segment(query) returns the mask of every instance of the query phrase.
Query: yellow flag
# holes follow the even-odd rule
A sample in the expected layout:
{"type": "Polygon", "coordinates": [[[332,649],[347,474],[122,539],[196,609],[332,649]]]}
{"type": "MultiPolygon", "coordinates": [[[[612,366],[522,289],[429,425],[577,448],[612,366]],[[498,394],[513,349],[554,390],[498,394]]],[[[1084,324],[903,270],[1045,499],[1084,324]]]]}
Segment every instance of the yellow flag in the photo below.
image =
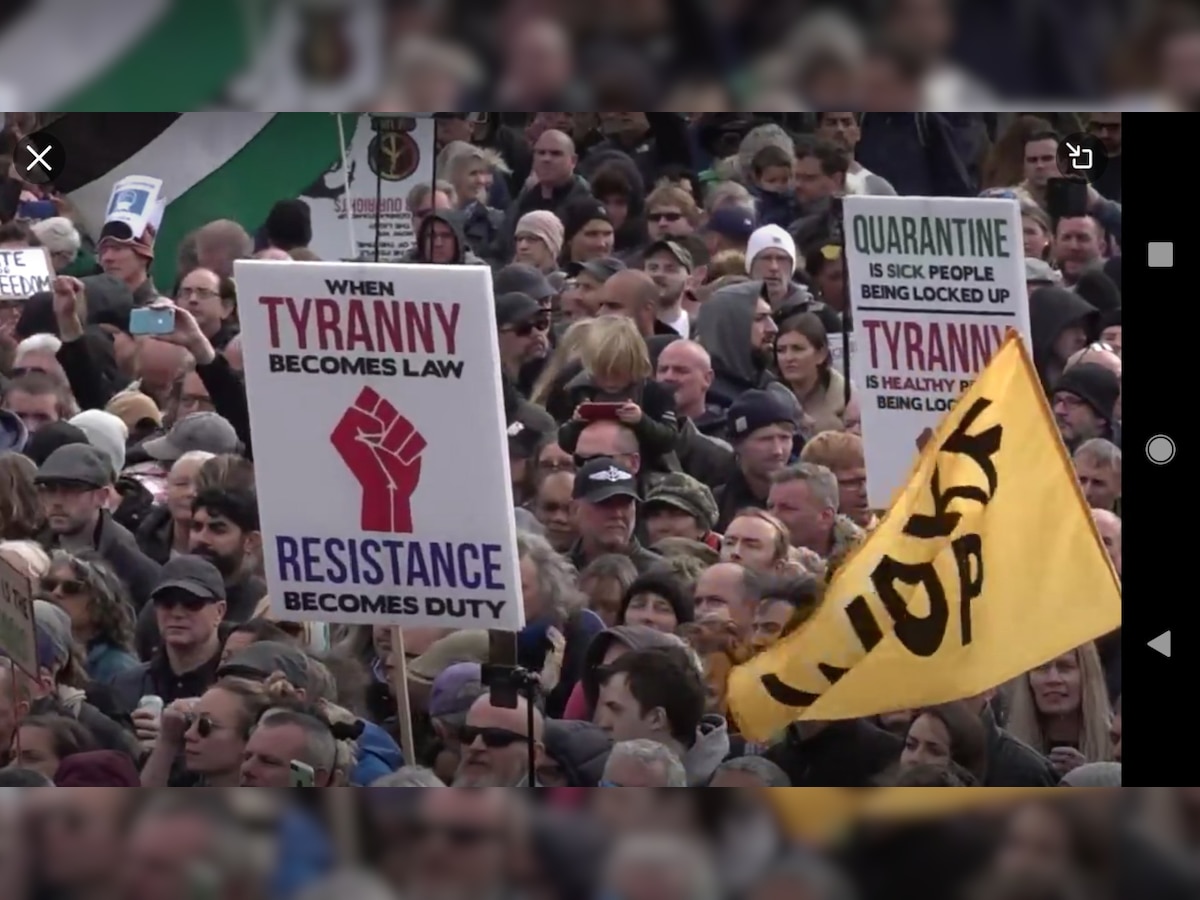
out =
{"type": "Polygon", "coordinates": [[[1042,795],[1061,798],[1066,796],[1059,788],[908,788],[885,787],[864,789],[824,788],[778,788],[767,791],[769,799],[788,833],[797,840],[821,844],[836,839],[856,823],[872,821],[906,822],[951,815],[969,810],[1011,804],[1042,795]]]}
{"type": "Polygon", "coordinates": [[[921,453],[911,478],[884,519],[839,571],[814,617],[790,636],[730,673],[728,701],[743,735],[765,742],[796,720],[830,721],[919,707],[975,696],[1121,625],[1120,587],[1081,494],[1032,363],[1015,332],[948,414],[921,453]]]}

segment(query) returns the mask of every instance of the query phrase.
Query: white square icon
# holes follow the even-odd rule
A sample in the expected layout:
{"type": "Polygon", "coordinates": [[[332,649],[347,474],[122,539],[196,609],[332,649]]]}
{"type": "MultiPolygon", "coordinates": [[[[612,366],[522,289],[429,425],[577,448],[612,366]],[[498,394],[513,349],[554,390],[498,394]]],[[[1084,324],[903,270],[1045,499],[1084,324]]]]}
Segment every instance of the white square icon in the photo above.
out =
{"type": "Polygon", "coordinates": [[[1173,267],[1173,242],[1148,242],[1148,266],[1152,268],[1169,268],[1173,267]]]}

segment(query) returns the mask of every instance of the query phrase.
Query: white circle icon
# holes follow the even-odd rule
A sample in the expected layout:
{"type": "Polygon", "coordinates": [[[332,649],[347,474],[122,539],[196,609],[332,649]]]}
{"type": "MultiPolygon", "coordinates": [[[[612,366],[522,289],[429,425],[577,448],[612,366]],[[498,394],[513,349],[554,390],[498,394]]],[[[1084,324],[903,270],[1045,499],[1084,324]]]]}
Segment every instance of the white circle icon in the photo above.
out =
{"type": "Polygon", "coordinates": [[[1169,436],[1159,434],[1149,439],[1146,446],[1146,455],[1151,462],[1160,465],[1164,465],[1172,460],[1176,453],[1176,444],[1169,436]]]}

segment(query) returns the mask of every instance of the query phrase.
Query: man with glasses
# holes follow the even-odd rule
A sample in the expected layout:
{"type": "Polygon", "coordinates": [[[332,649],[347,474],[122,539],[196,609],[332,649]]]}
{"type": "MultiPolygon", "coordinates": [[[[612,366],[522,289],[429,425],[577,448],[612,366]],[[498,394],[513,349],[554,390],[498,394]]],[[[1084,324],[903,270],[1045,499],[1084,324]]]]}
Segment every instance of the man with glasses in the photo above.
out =
{"type": "Polygon", "coordinates": [[[549,347],[550,315],[538,301],[526,294],[511,291],[496,297],[495,304],[501,364],[503,371],[515,384],[519,380],[522,367],[533,360],[545,357],[549,347]]]}
{"type": "Polygon", "coordinates": [[[654,242],[681,237],[693,233],[700,218],[700,211],[690,193],[678,187],[666,185],[655,189],[648,196],[645,202],[647,230],[650,241],[654,242]]]}
{"type": "Polygon", "coordinates": [[[142,698],[152,696],[161,698],[165,706],[179,699],[199,697],[215,683],[221,655],[221,638],[218,630],[226,612],[226,589],[222,574],[212,562],[195,555],[179,555],[165,565],[150,600],[161,641],[159,648],[149,661],[116,677],[111,685],[116,707],[130,713],[138,736],[146,748],[151,747],[159,731],[161,718],[158,712],[141,704],[142,698]]]}
{"type": "Polygon", "coordinates": [[[460,760],[452,786],[473,788],[496,787],[526,787],[530,785],[529,746],[531,739],[534,744],[535,769],[544,756],[543,734],[544,724],[541,711],[533,710],[533,734],[529,730],[529,712],[527,699],[518,695],[516,708],[510,709],[494,705],[489,694],[484,694],[473,701],[460,734],[460,760]]]}
{"type": "Polygon", "coordinates": [[[232,315],[235,307],[235,294],[232,281],[221,278],[209,269],[197,268],[188,273],[182,280],[176,298],[177,304],[189,311],[204,335],[218,352],[224,350],[239,331],[237,324],[232,315]]]}

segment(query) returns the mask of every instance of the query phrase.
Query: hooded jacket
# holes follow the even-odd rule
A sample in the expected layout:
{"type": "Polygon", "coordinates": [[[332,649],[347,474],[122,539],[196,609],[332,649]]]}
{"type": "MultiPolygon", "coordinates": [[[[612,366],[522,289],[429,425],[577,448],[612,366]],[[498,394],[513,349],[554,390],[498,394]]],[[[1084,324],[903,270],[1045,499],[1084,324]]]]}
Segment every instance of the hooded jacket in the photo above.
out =
{"type": "Polygon", "coordinates": [[[476,201],[457,211],[457,215],[462,221],[462,230],[469,250],[488,263],[499,262],[502,258],[499,253],[502,243],[504,212],[485,205],[481,202],[476,201]]]}
{"type": "Polygon", "coordinates": [[[762,290],[762,282],[752,281],[727,286],[715,292],[700,308],[695,327],[697,339],[711,355],[714,378],[708,393],[709,402],[727,409],[739,395],[750,389],[775,390],[787,397],[794,406],[798,406],[792,392],[771,373],[763,360],[756,360],[749,341],[757,302],[762,290]]]}
{"type": "Polygon", "coordinates": [[[1054,357],[1054,344],[1064,330],[1073,325],[1082,325],[1090,340],[1094,335],[1099,315],[1095,308],[1075,292],[1056,286],[1049,286],[1036,289],[1030,294],[1029,301],[1034,362],[1047,394],[1051,392],[1060,375],[1065,361],[1054,357]]]}
{"type": "Polygon", "coordinates": [[[562,768],[569,787],[595,788],[600,782],[607,759],[613,745],[611,737],[602,729],[588,721],[551,719],[545,722],[544,743],[547,755],[562,768]]]}
{"type": "Polygon", "coordinates": [[[484,261],[471,250],[464,234],[461,214],[449,211],[439,210],[429,214],[422,222],[418,231],[416,244],[405,257],[405,262],[428,263],[432,262],[425,256],[424,247],[429,237],[434,221],[440,221],[451,229],[457,241],[456,252],[451,264],[486,265],[484,261]]]}
{"type": "Polygon", "coordinates": [[[598,669],[612,643],[624,644],[630,651],[658,647],[678,646],[678,640],[644,626],[633,626],[623,625],[607,629],[594,637],[586,652],[583,673],[570,698],[563,714],[563,719],[590,721],[599,694],[598,669]]]}
{"type": "MultiPolygon", "coordinates": [[[[594,151],[588,158],[588,177],[593,180],[601,168],[619,170],[630,190],[626,219],[614,233],[614,254],[623,257],[638,252],[648,241],[644,211],[646,191],[642,174],[633,159],[626,153],[614,148],[594,151]]],[[[596,197],[603,202],[603,197],[596,197]]]]}
{"type": "Polygon", "coordinates": [[[394,739],[378,725],[361,719],[364,729],[357,741],[356,754],[356,763],[349,779],[351,786],[363,787],[368,786],[378,779],[399,769],[404,763],[401,749],[394,739]]]}

